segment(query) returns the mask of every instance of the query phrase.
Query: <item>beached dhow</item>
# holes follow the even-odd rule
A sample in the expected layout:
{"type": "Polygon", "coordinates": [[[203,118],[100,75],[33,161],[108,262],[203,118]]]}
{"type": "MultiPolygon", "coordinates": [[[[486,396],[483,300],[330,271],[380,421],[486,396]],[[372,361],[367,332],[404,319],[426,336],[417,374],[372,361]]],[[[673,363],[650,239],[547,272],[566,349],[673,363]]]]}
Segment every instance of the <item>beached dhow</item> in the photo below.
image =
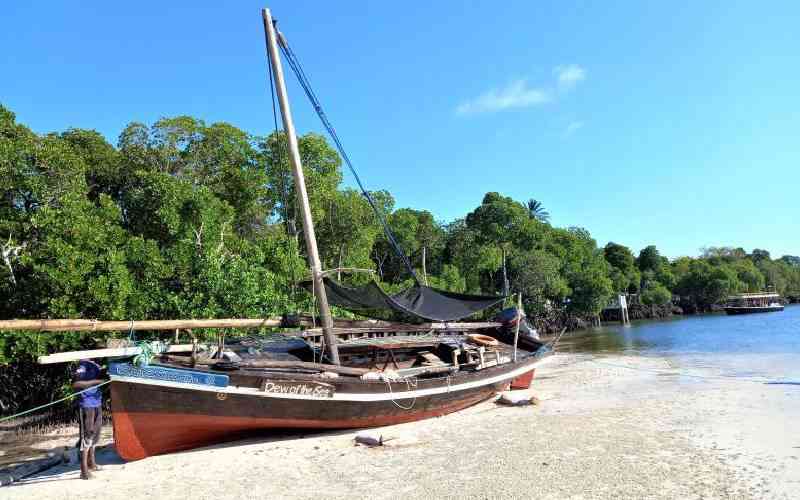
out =
{"type": "Polygon", "coordinates": [[[519,348],[517,362],[513,361],[513,346],[496,341],[486,345],[472,341],[469,336],[444,330],[440,335],[412,335],[366,336],[339,344],[342,365],[313,362],[320,351],[297,339],[278,342],[242,341],[226,346],[223,359],[238,359],[234,362],[210,358],[192,361],[190,356],[166,356],[143,368],[129,362],[111,363],[110,368],[113,419],[117,451],[123,458],[131,460],[236,439],[264,429],[339,429],[382,426],[418,420],[457,411],[482,401],[505,389],[516,379],[524,385],[529,384],[532,372],[550,353],[549,347],[529,341],[519,348]]]}
{"type": "MultiPolygon", "coordinates": [[[[39,358],[44,363],[108,356],[115,444],[119,455],[130,460],[237,439],[260,430],[301,428],[336,429],[380,426],[439,416],[471,406],[511,386],[528,387],[534,371],[553,351],[527,327],[521,312],[521,297],[515,312],[498,323],[458,323],[463,319],[505,301],[506,297],[457,294],[423,285],[360,180],[355,178],[386,232],[387,239],[404,263],[415,284],[400,293],[388,294],[375,282],[359,287],[347,286],[322,272],[296,136],[279,56],[283,53],[349,168],[353,168],[285,37],[278,33],[268,10],[262,12],[270,69],[286,133],[311,273],[307,286],[313,291],[322,324],[276,338],[240,338],[230,343],[222,334],[214,347],[197,343],[169,346],[147,343],[98,350],[56,354],[39,358]],[[380,321],[333,320],[328,303],[380,321]]],[[[302,321],[270,319],[228,320],[215,319],[114,322],[75,320],[10,321],[0,328],[51,330],[165,330],[169,329],[304,326],[302,321]]]]}

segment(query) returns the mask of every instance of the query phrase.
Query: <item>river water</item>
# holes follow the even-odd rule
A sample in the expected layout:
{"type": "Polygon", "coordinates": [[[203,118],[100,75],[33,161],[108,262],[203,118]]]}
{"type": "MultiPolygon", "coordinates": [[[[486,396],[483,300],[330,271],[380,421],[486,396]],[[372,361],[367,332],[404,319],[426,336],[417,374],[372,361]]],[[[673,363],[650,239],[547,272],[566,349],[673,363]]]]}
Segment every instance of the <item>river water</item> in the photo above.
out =
{"type": "Polygon", "coordinates": [[[614,324],[573,333],[563,339],[559,345],[559,351],[605,354],[629,354],[665,357],[673,368],[683,368],[690,372],[694,370],[730,377],[753,378],[786,382],[800,382],[800,304],[788,305],[783,312],[730,316],[719,314],[677,316],[671,319],[638,321],[629,326],[614,324]]]}

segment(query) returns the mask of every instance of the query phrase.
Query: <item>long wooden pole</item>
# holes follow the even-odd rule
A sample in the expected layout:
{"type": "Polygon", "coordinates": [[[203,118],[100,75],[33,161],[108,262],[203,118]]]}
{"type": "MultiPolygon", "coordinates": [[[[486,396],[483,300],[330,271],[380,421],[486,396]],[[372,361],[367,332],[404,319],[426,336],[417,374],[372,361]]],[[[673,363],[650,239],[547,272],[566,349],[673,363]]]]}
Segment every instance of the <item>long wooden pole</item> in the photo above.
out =
{"type": "MultiPolygon", "coordinates": [[[[206,319],[111,321],[80,319],[44,319],[28,320],[22,319],[0,320],[0,331],[30,331],[53,332],[88,331],[106,332],[113,331],[170,331],[186,329],[245,328],[272,328],[286,326],[310,327],[316,324],[311,317],[304,316],[289,325],[280,318],[248,319],[206,319]]],[[[412,325],[373,320],[335,319],[333,332],[337,335],[347,333],[370,332],[427,331],[431,330],[454,331],[498,328],[502,324],[493,322],[484,322],[462,323],[458,322],[428,323],[412,325]]],[[[322,331],[317,328],[309,328],[304,332],[311,335],[318,335],[322,331]]]]}
{"type": "Polygon", "coordinates": [[[317,247],[312,216],[306,188],[298,144],[285,85],[277,38],[269,9],[262,9],[262,17],[264,25],[266,41],[275,79],[276,90],[278,95],[285,132],[288,139],[290,158],[292,164],[296,191],[302,214],[304,233],[315,293],[319,308],[325,341],[327,345],[328,355],[332,363],[336,365],[340,364],[336,338],[332,333],[333,324],[323,280],[322,270],[317,247]]]}
{"type": "Polygon", "coordinates": [[[115,331],[130,331],[167,330],[205,328],[243,328],[280,327],[284,322],[279,318],[265,318],[263,319],[204,319],[174,320],[110,321],[79,319],[52,319],[30,320],[0,320],[0,331],[17,330],[58,332],[56,331],[98,331],[102,332],[115,331]]]}

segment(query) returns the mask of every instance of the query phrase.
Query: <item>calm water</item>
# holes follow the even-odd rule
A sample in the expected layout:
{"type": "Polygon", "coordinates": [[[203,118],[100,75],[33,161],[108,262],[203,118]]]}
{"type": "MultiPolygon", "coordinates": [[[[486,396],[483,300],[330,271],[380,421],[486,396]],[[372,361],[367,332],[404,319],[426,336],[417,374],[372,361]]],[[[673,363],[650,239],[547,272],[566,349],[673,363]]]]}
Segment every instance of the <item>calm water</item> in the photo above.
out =
{"type": "Polygon", "coordinates": [[[660,321],[641,321],[627,327],[611,324],[583,332],[577,332],[562,341],[559,349],[563,351],[601,353],[652,355],[669,357],[671,362],[684,367],[709,369],[720,374],[736,376],[755,376],[782,379],[800,380],[800,304],[788,305],[783,312],[733,316],[718,314],[681,317],[660,321]]]}

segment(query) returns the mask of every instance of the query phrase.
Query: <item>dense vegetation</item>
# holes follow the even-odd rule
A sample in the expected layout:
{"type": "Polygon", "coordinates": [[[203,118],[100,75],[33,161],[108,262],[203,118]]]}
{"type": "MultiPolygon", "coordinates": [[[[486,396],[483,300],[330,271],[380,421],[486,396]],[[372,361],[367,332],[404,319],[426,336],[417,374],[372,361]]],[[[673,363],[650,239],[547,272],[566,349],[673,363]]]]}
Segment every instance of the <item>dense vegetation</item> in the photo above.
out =
{"type": "MultiPolygon", "coordinates": [[[[133,122],[124,129],[115,147],[96,131],[77,129],[39,136],[15,120],[14,114],[0,105],[0,318],[64,318],[141,319],[207,317],[262,317],[311,308],[309,297],[294,287],[307,273],[292,180],[283,136],[256,137],[225,123],[208,124],[187,116],[159,120],[151,126],[133,122]]],[[[635,256],[629,248],[611,242],[602,249],[585,229],[553,227],[542,205],[534,199],[523,204],[497,193],[487,193],[479,206],[462,218],[446,225],[436,221],[430,212],[396,207],[388,191],[372,193],[413,264],[432,286],[458,291],[488,294],[522,291],[528,311],[539,317],[592,317],[601,310],[615,291],[638,293],[645,304],[665,304],[676,298],[689,310],[705,310],[732,292],[761,290],[770,285],[782,293],[800,291],[800,258],[788,256],[773,260],[764,250],[710,248],[701,257],[668,261],[651,245],[635,256]]],[[[324,268],[351,267],[374,269],[387,290],[409,285],[409,274],[389,246],[368,204],[359,193],[342,185],[341,159],[322,136],[309,134],[299,139],[324,268]]],[[[93,343],[91,334],[0,333],[0,363],[25,358],[37,353],[93,343]]]]}

